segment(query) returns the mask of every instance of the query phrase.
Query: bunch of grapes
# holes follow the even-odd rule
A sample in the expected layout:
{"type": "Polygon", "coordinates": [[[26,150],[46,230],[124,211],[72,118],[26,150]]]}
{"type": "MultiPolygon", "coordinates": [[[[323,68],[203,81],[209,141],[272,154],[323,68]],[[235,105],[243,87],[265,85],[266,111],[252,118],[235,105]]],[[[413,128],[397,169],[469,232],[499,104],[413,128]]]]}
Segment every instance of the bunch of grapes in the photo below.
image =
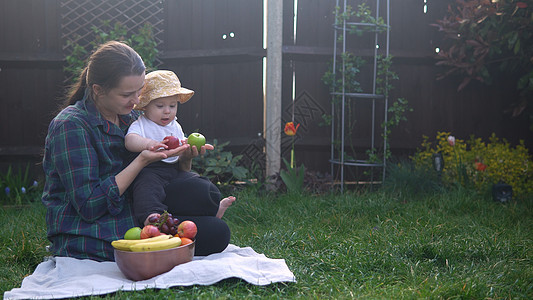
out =
{"type": "Polygon", "coordinates": [[[163,212],[163,213],[158,216],[151,216],[148,221],[150,225],[153,225],[157,227],[161,233],[169,234],[173,236],[177,234],[177,228],[179,224],[179,220],[166,211],[163,212]]]}

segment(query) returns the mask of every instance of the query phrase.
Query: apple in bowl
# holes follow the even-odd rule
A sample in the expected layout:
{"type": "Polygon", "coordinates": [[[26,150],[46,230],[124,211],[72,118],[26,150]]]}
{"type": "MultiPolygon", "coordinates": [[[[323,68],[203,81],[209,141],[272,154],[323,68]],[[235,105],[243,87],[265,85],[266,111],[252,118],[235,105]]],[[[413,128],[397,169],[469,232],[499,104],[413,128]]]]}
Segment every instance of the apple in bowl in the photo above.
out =
{"type": "Polygon", "coordinates": [[[177,231],[177,235],[181,238],[187,238],[193,240],[196,236],[197,232],[197,228],[196,224],[192,221],[188,220],[185,220],[178,225],[177,231]]]}

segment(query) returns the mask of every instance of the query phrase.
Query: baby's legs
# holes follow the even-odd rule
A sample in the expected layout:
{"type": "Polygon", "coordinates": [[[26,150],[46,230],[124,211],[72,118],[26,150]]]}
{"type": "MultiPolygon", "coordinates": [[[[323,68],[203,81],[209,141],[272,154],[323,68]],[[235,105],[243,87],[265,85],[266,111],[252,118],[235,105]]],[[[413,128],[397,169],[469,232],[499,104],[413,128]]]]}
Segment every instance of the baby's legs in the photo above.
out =
{"type": "Polygon", "coordinates": [[[153,213],[161,213],[168,208],[163,202],[165,195],[164,187],[165,183],[164,177],[166,170],[159,168],[149,167],[143,169],[137,177],[132,186],[133,200],[133,204],[136,221],[142,226],[149,215],[153,213]]]}
{"type": "Polygon", "coordinates": [[[169,211],[176,215],[199,216],[215,216],[221,219],[228,207],[232,205],[236,198],[232,196],[225,198],[221,200],[221,194],[219,189],[205,177],[201,177],[194,173],[190,172],[179,172],[177,176],[165,187],[166,195],[166,199],[164,203],[168,206],[169,211]]]}
{"type": "Polygon", "coordinates": [[[221,194],[218,188],[205,177],[201,177],[191,172],[179,172],[177,176],[165,187],[166,194],[166,198],[164,202],[168,207],[168,211],[174,215],[191,216],[215,216],[219,208],[219,204],[221,200],[221,194]]]}

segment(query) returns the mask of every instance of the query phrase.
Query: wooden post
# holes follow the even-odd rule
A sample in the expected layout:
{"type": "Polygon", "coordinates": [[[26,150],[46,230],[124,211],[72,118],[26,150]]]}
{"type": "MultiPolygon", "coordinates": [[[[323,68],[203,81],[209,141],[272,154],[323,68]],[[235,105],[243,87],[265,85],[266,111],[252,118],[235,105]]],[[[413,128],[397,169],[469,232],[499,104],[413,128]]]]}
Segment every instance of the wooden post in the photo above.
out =
{"type": "Polygon", "coordinates": [[[267,5],[267,52],[266,75],[266,105],[265,109],[266,117],[265,131],[266,145],[266,176],[274,175],[280,171],[281,151],[280,145],[281,133],[281,104],[282,94],[281,90],[282,80],[282,36],[283,14],[283,0],[268,0],[267,5]]]}

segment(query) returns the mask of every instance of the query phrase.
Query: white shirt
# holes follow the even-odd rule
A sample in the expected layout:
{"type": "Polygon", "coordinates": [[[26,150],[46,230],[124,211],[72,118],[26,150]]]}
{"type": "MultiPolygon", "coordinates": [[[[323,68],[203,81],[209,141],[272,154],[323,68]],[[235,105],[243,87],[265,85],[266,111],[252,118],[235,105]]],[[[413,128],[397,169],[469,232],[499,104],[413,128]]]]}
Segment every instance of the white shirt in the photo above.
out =
{"type": "MultiPolygon", "coordinates": [[[[181,126],[177,121],[177,118],[165,126],[162,126],[150,120],[142,114],[138,119],[131,124],[126,135],[133,133],[137,134],[144,137],[152,139],[158,141],[162,141],[167,136],[174,136],[181,140],[185,138],[185,136],[181,126]]],[[[171,157],[161,160],[167,163],[177,163],[179,156],[171,157]]]]}

